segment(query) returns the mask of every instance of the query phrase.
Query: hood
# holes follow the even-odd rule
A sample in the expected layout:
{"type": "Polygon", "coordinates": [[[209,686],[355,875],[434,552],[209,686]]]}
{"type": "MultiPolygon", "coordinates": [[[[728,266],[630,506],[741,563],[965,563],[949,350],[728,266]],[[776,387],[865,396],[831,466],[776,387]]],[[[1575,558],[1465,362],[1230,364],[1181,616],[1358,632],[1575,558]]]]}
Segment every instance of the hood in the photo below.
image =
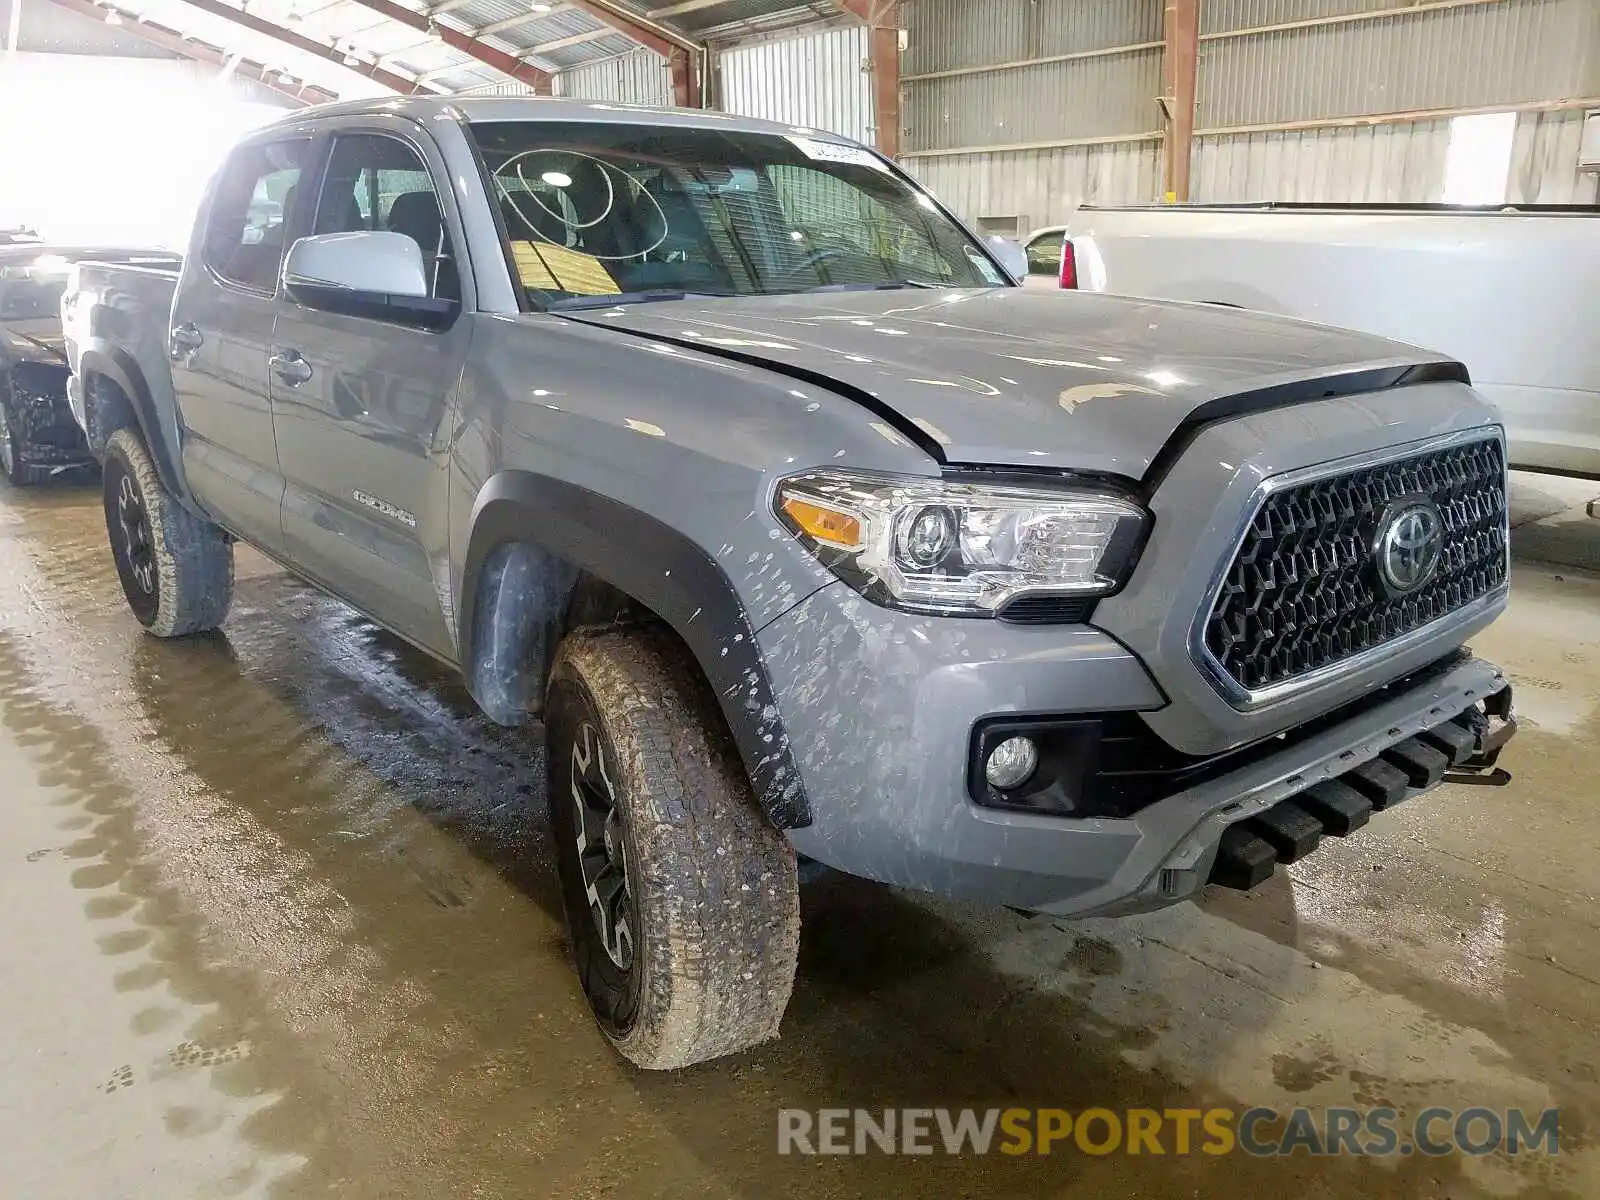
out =
{"type": "Polygon", "coordinates": [[[0,344],[6,357],[14,361],[32,361],[60,365],[67,364],[64,336],[59,318],[52,316],[31,318],[7,319],[0,322],[0,344]]]}
{"type": "Polygon", "coordinates": [[[1173,434],[1190,421],[1218,415],[1214,402],[1266,391],[1297,400],[1391,386],[1410,367],[1441,363],[1441,357],[1376,337],[1232,308],[1007,287],[993,290],[879,291],[656,302],[559,313],[564,318],[730,356],[826,381],[897,423],[943,462],[1060,468],[1142,478],[1173,434]]]}

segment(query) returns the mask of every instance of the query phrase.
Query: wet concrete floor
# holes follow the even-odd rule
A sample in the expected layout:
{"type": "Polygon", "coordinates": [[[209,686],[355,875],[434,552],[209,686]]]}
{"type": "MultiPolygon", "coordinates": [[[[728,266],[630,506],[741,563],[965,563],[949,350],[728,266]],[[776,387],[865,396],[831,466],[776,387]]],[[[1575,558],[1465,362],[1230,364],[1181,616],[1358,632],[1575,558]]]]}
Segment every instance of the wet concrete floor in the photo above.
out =
{"type": "Polygon", "coordinates": [[[1600,576],[1592,575],[1600,527],[1573,510],[1582,488],[1523,478],[1512,612],[1476,646],[1512,673],[1525,729],[1510,752],[1511,788],[1447,787],[1322,850],[1261,888],[1122,922],[1052,923],[827,878],[808,891],[801,975],[781,1040],[762,1050],[671,1076],[640,1074],[622,1064],[591,1025],[566,958],[545,821],[537,737],[491,727],[445,672],[244,552],[235,607],[221,635],[169,644],[144,636],[123,608],[93,488],[0,491],[0,1122],[0,1195],[11,1197],[577,1197],[1600,1196],[1600,788],[1593,769],[1600,704],[1600,576]],[[1372,1160],[1185,1156],[779,1157],[779,1108],[1294,1106],[1561,1108],[1562,1154],[1372,1160]]]}

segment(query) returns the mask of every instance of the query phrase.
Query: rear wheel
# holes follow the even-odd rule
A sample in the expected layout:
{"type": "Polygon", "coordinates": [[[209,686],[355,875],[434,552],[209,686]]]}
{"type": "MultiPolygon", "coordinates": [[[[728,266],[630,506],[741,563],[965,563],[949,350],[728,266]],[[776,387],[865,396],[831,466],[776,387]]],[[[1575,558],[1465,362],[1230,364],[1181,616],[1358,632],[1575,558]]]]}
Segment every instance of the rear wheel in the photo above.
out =
{"type": "Polygon", "coordinates": [[[623,1055],[641,1068],[672,1069],[734,1052],[775,1037],[792,989],[798,947],[799,913],[795,854],[780,832],[763,818],[713,700],[693,663],[671,637],[658,630],[570,635],[561,647],[551,674],[546,710],[551,818],[566,913],[580,980],[601,1029],[623,1055]]]}
{"type": "Polygon", "coordinates": [[[146,449],[133,429],[116,430],[107,441],[102,475],[104,507],[109,537],[118,574],[128,605],[141,624],[155,636],[174,637],[215,629],[224,620],[231,601],[233,578],[232,545],[222,530],[183,508],[164,488],[146,449]]]}

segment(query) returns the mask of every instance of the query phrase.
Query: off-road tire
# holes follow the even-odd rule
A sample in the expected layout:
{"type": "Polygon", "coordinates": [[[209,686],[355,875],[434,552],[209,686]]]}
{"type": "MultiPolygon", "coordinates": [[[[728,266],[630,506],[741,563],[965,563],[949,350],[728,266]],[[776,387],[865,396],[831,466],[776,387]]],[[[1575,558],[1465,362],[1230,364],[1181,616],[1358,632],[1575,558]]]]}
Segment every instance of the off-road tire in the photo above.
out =
{"type": "Polygon", "coordinates": [[[764,818],[708,686],[684,649],[665,631],[645,628],[569,635],[559,647],[550,676],[545,716],[551,816],[564,904],[580,981],[602,1030],[625,1059],[644,1069],[675,1069],[751,1047],[775,1037],[794,984],[800,924],[796,856],[784,837],[764,818]],[[578,847],[579,763],[598,746],[603,751],[626,864],[624,899],[631,923],[631,965],[619,971],[592,910],[578,847]]]}
{"type": "Polygon", "coordinates": [[[225,532],[182,507],[165,488],[138,434],[128,427],[115,431],[106,443],[102,475],[107,529],[119,578],[131,610],[143,626],[154,636],[169,638],[213,630],[223,622],[231,602],[233,583],[233,550],[225,532]],[[127,519],[141,511],[145,517],[142,532],[129,527],[127,519]]]}
{"type": "Polygon", "coordinates": [[[24,437],[17,432],[10,410],[5,400],[0,397],[0,472],[11,485],[19,487],[35,485],[47,481],[53,473],[47,468],[23,463],[24,437]]]}

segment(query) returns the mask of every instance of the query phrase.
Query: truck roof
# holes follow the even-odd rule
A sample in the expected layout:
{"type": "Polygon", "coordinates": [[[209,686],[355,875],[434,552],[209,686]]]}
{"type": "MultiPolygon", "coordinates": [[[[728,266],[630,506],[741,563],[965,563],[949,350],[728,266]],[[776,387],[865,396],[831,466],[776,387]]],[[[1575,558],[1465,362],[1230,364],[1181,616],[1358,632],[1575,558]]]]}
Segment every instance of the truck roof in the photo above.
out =
{"type": "Polygon", "coordinates": [[[563,123],[594,122],[763,133],[782,135],[797,134],[848,143],[851,139],[820,129],[709,110],[678,108],[656,108],[622,102],[572,98],[536,97],[401,96],[336,102],[295,111],[274,124],[296,124],[322,117],[387,114],[424,122],[440,117],[471,122],[532,121],[563,123]]]}

